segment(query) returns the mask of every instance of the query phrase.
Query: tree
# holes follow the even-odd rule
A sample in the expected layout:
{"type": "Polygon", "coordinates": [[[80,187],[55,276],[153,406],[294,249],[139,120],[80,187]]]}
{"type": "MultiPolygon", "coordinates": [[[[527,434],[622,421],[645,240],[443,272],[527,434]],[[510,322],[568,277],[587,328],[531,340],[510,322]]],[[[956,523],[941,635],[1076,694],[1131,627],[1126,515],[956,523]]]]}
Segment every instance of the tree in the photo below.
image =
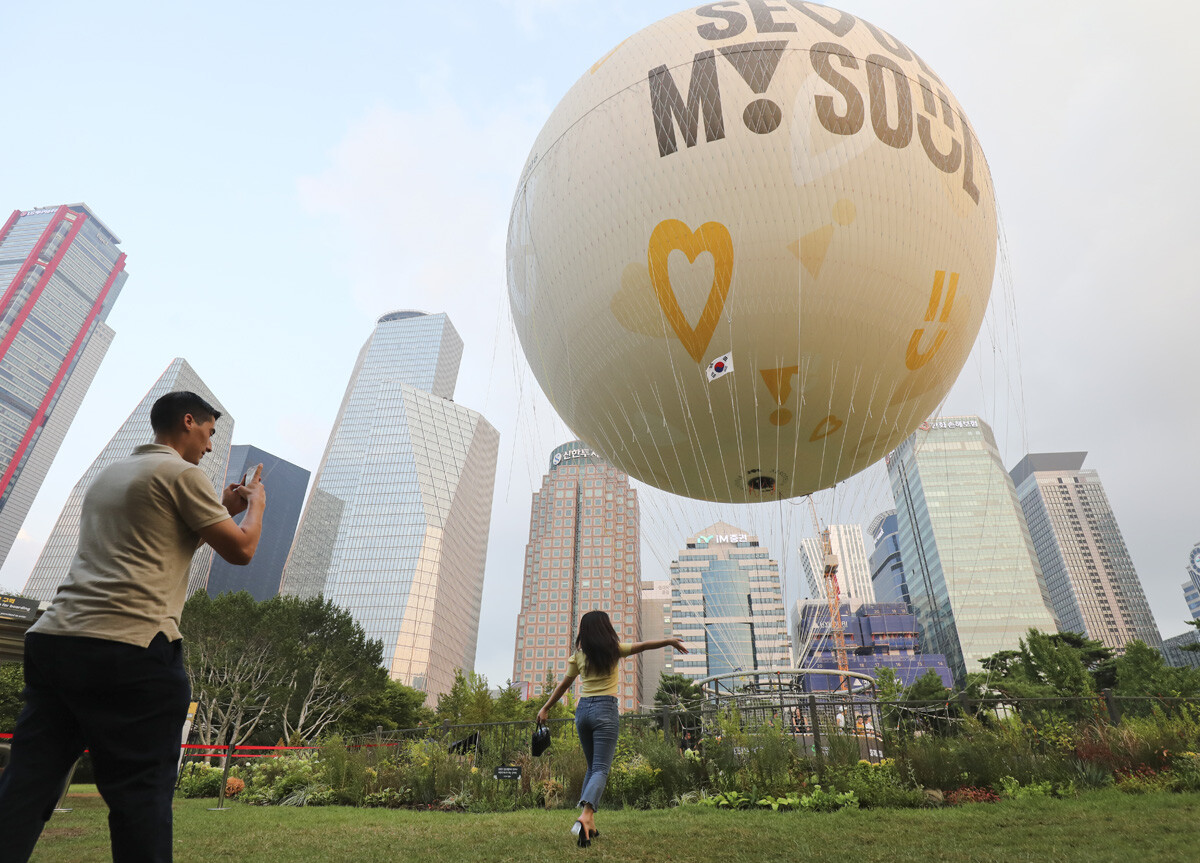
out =
{"type": "Polygon", "coordinates": [[[1019,649],[1000,651],[980,661],[986,673],[971,675],[971,684],[981,689],[992,689],[1012,698],[1089,698],[1113,681],[1113,652],[1101,643],[1074,632],[1043,633],[1032,627],[1019,643],[1019,649]]]}
{"type": "Polygon", "coordinates": [[[437,705],[436,716],[439,721],[448,722],[453,725],[466,724],[478,724],[492,721],[494,709],[486,677],[472,671],[464,674],[463,669],[456,669],[454,682],[449,692],[440,697],[437,705]]]}
{"type": "Polygon", "coordinates": [[[279,654],[270,627],[268,603],[258,603],[246,592],[223,594],[214,600],[201,590],[185,603],[181,626],[184,637],[185,659],[198,709],[194,727],[201,742],[207,745],[244,744],[266,717],[282,712],[287,699],[286,678],[280,679],[279,654]]]}
{"type": "Polygon", "coordinates": [[[434,711],[424,705],[426,693],[407,686],[395,680],[387,680],[382,688],[377,692],[359,697],[330,729],[346,737],[370,734],[380,727],[386,730],[414,728],[422,724],[433,724],[435,717],[434,711]]]}
{"type": "Polygon", "coordinates": [[[312,739],[343,716],[358,698],[378,693],[387,683],[381,665],[382,643],[369,640],[347,612],[320,597],[303,600],[292,597],[275,597],[259,604],[246,592],[224,594],[213,600],[201,591],[187,601],[182,618],[186,661],[199,707],[195,726],[200,740],[205,744],[246,743],[256,732],[271,731],[271,740],[280,734],[293,741],[312,739]]]}
{"type": "Polygon", "coordinates": [[[319,596],[305,600],[289,597],[276,597],[280,605],[277,630],[283,636],[280,647],[292,672],[287,680],[288,702],[282,714],[284,737],[290,741],[314,739],[344,714],[358,698],[383,691],[388,677],[382,666],[382,643],[367,639],[363,629],[354,620],[350,612],[319,596]]]}
{"type": "Polygon", "coordinates": [[[879,701],[898,701],[902,697],[904,688],[894,669],[889,666],[877,666],[874,670],[876,694],[879,701]]]}
{"type": "MultiPolygon", "coordinates": [[[[1200,694],[1200,670],[1189,668],[1178,668],[1167,665],[1160,653],[1139,640],[1134,640],[1127,645],[1124,655],[1116,660],[1116,694],[1125,698],[1144,697],[1194,697],[1200,694]]],[[[1126,712],[1138,709],[1133,705],[1122,705],[1122,710],[1126,712]]]]}
{"type": "Polygon", "coordinates": [[[665,709],[674,715],[672,726],[680,730],[698,731],[701,723],[701,713],[704,697],[702,688],[686,675],[661,673],[654,699],[655,707],[660,711],[665,709]]]}
{"type": "Polygon", "coordinates": [[[941,677],[935,669],[930,668],[926,673],[911,684],[905,691],[904,699],[912,701],[946,701],[953,698],[953,692],[944,685],[941,677]]]}
{"type": "Polygon", "coordinates": [[[534,701],[526,701],[521,698],[520,691],[514,686],[512,681],[508,680],[494,704],[493,721],[517,721],[531,719],[536,714],[536,710],[530,713],[534,701]]]}
{"type": "MultiPolygon", "coordinates": [[[[1189,652],[1200,652],[1200,642],[1181,645],[1181,650],[1189,652]]],[[[1200,630],[1200,619],[1192,619],[1194,620],[1185,621],[1186,624],[1200,630]]]]}
{"type": "Polygon", "coordinates": [[[699,712],[703,699],[703,690],[689,677],[679,674],[668,674],[662,671],[654,698],[656,708],[681,713],[699,712]]]}

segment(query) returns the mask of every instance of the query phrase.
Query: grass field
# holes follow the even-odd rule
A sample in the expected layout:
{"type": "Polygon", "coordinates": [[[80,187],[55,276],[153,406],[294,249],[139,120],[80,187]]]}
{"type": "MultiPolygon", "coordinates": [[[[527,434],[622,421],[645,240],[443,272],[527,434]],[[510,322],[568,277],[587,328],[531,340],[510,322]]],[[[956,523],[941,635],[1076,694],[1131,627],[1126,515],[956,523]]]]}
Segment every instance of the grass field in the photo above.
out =
{"type": "MultiPolygon", "coordinates": [[[[528,811],[485,815],[328,807],[298,808],[231,805],[227,812],[208,811],[214,800],[178,800],[175,807],[175,860],[180,861],[354,861],[392,863],[399,860],[464,861],[558,861],[577,857],[633,863],[668,861],[833,861],[859,863],[903,861],[974,861],[1000,863],[1019,861],[1137,862],[1200,860],[1200,795],[1130,795],[1109,791],[1090,793],[1073,800],[1011,801],[934,810],[863,810],[826,814],[721,811],[697,806],[647,812],[601,812],[597,821],[602,834],[587,851],[573,847],[568,831],[572,816],[568,811],[528,811]]],[[[109,860],[105,804],[85,786],[67,799],[74,812],[53,816],[32,859],[41,863],[89,863],[109,860]]]]}

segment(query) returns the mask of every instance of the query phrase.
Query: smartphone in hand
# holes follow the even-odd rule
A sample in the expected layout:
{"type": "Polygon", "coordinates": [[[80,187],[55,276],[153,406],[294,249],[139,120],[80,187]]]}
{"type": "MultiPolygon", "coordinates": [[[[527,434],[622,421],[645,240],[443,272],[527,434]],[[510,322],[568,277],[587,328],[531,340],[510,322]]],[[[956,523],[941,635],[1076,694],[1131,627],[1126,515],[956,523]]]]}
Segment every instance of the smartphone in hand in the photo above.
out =
{"type": "Polygon", "coordinates": [[[260,480],[263,466],[260,462],[259,464],[245,473],[240,484],[244,487],[255,481],[260,480]]]}

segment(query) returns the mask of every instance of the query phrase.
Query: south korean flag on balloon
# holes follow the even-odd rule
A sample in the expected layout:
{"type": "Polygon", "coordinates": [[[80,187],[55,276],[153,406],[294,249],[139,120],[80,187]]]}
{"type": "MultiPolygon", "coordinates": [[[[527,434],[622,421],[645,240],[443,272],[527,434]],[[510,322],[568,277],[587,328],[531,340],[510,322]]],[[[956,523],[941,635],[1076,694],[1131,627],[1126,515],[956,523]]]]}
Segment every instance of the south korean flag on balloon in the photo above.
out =
{"type": "Polygon", "coordinates": [[[727,353],[715,359],[708,365],[706,373],[707,379],[711,382],[733,371],[731,355],[727,353]]]}

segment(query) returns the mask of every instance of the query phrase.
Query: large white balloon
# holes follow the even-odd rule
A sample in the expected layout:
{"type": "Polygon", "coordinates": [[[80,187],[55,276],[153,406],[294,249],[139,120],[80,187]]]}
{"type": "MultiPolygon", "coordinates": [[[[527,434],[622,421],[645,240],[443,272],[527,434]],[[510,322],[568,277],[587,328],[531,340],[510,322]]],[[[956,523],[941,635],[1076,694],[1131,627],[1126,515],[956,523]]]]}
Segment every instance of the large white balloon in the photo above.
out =
{"type": "Polygon", "coordinates": [[[917,427],[943,399],[967,358],[986,309],[995,266],[996,218],[990,173],[967,119],[948,87],[907,45],[861,19],[811,2],[719,2],[669,17],[628,38],[590,68],[557,106],[535,143],[520,179],[508,232],[508,276],[512,313],[528,361],[553,405],[573,431],[634,478],[689,497],[740,502],[795,496],[830,486],[881,458],[917,427]]]}

